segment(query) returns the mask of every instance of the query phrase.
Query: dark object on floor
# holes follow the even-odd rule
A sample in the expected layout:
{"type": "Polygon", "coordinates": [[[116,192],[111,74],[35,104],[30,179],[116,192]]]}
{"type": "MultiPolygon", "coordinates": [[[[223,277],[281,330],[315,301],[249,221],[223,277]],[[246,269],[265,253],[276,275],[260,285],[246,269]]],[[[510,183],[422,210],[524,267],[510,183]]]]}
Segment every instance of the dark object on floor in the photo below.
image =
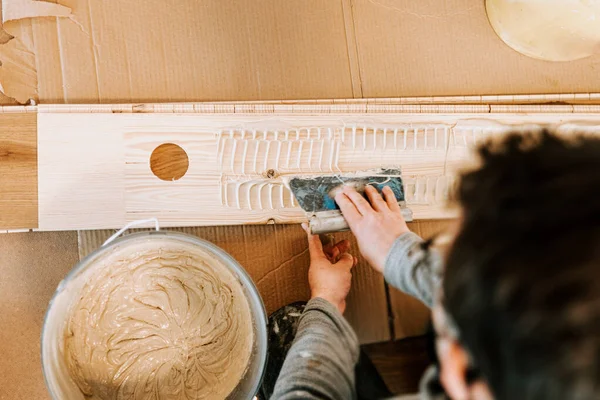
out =
{"type": "Polygon", "coordinates": [[[426,368],[430,365],[432,361],[428,352],[428,341],[425,335],[419,337],[404,339],[399,341],[371,344],[362,346],[362,350],[367,354],[377,369],[387,386],[394,395],[413,394],[418,392],[420,380],[426,368]]]}
{"type": "Polygon", "coordinates": [[[356,384],[356,389],[359,400],[372,400],[389,398],[393,395],[382,378],[372,361],[362,348],[361,348],[359,360],[355,370],[356,384]]]}
{"type": "Polygon", "coordinates": [[[267,367],[259,395],[260,400],[266,400],[270,398],[274,390],[275,385],[287,354],[293,342],[296,332],[299,319],[307,302],[296,302],[283,307],[272,314],[269,318],[268,354],[267,367]]]}
{"type": "MultiPolygon", "coordinates": [[[[298,325],[299,318],[304,310],[306,302],[296,302],[279,309],[269,317],[269,345],[267,367],[259,395],[259,400],[267,400],[272,396],[276,382],[288,352],[294,340],[298,325]]],[[[367,354],[362,349],[356,369],[356,383],[359,400],[373,400],[388,397],[392,395],[367,354]]]]}

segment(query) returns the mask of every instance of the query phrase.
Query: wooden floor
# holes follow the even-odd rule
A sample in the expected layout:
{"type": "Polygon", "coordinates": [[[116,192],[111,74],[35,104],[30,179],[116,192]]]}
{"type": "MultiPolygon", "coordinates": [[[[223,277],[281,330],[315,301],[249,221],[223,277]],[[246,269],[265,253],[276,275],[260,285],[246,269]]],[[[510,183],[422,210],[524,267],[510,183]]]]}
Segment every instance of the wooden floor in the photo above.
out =
{"type": "Polygon", "coordinates": [[[425,336],[400,340],[366,345],[361,347],[367,354],[377,369],[388,388],[394,395],[411,394],[417,393],[420,380],[425,370],[431,363],[427,348],[427,341],[425,336]]]}

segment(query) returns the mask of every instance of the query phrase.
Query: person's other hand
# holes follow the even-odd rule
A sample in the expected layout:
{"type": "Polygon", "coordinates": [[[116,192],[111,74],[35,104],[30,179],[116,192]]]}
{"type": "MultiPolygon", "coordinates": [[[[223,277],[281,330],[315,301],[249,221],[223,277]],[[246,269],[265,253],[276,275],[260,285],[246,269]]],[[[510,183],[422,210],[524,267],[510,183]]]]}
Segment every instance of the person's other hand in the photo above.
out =
{"type": "Polygon", "coordinates": [[[356,265],[358,259],[347,253],[350,246],[349,242],[345,240],[333,245],[323,245],[318,235],[312,235],[305,223],[302,226],[307,233],[310,256],[310,266],[308,276],[309,283],[311,291],[311,298],[322,298],[333,304],[342,314],[346,306],[346,298],[350,289],[352,276],[351,271],[352,267],[356,265]]]}
{"type": "Polygon", "coordinates": [[[378,271],[383,273],[385,260],[395,240],[401,235],[410,231],[402,215],[400,207],[391,188],[385,186],[382,190],[385,200],[374,187],[368,185],[365,189],[369,202],[351,186],[346,186],[334,197],[358,242],[360,251],[367,261],[378,271]]]}

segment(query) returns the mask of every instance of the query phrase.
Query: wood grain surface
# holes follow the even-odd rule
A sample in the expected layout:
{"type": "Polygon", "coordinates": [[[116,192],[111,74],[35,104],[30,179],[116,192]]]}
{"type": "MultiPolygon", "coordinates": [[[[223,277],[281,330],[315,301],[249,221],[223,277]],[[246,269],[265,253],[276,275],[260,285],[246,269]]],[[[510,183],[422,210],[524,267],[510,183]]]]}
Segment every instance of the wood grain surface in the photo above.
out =
{"type": "Polygon", "coordinates": [[[0,229],[12,229],[37,228],[38,224],[37,149],[37,115],[33,113],[0,113],[0,229]]]}
{"type": "Polygon", "coordinates": [[[179,180],[187,173],[189,166],[189,159],[186,152],[178,145],[171,143],[166,143],[160,145],[152,151],[150,158],[150,168],[153,174],[161,180],[170,181],[179,180]]]}
{"type": "Polygon", "coordinates": [[[356,112],[351,104],[344,108],[330,105],[299,107],[293,113],[277,111],[274,105],[269,113],[259,105],[243,106],[239,113],[223,112],[230,107],[222,104],[223,109],[201,112],[167,112],[107,113],[104,106],[83,108],[67,113],[58,106],[39,106],[39,229],[46,230],[90,229],[117,228],[135,220],[157,217],[163,226],[198,226],[302,222],[307,218],[285,185],[284,177],[345,173],[387,167],[401,167],[407,204],[413,211],[415,220],[455,217],[455,211],[447,207],[447,200],[456,179],[458,170],[473,161],[473,148],[483,141],[531,124],[555,124],[567,134],[572,133],[572,123],[583,123],[596,133],[600,132],[600,113],[573,113],[573,106],[548,106],[538,113],[490,113],[486,110],[469,113],[444,113],[356,112]],[[160,180],[150,169],[151,152],[165,143],[173,143],[184,150],[189,160],[188,172],[179,180],[160,180]]]}
{"type": "Polygon", "coordinates": [[[47,105],[35,107],[0,107],[0,203],[2,210],[0,229],[38,228],[44,230],[115,228],[140,218],[159,217],[165,226],[224,225],[298,222],[305,217],[280,178],[284,176],[346,172],[385,166],[401,166],[405,180],[408,204],[417,219],[451,218],[456,213],[446,207],[446,195],[453,184],[457,169],[471,159],[471,149],[483,140],[524,124],[554,124],[570,135],[580,123],[587,132],[600,132],[600,105],[474,104],[407,104],[400,99],[352,99],[343,101],[324,101],[115,105],[47,105]],[[152,151],[170,142],[182,148],[187,159],[181,164],[168,152],[158,156],[154,170],[176,170],[164,181],[152,172],[152,151]],[[40,121],[36,136],[36,115],[40,121]]]}

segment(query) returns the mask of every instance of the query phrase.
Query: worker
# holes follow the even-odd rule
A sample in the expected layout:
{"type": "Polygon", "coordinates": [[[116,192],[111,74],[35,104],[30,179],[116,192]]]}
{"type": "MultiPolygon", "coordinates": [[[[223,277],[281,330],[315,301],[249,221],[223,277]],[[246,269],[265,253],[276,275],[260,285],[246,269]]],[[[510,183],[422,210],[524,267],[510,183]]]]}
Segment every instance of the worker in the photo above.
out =
{"type": "MultiPolygon", "coordinates": [[[[420,394],[414,399],[497,400],[539,399],[552,400],[600,400],[600,138],[590,136],[567,141],[544,131],[530,134],[511,134],[499,144],[480,147],[481,166],[462,175],[457,192],[461,213],[456,233],[444,257],[407,227],[392,191],[384,188],[382,197],[374,188],[366,188],[368,201],[351,188],[346,188],[335,198],[358,242],[360,252],[374,269],[383,274],[389,284],[419,299],[433,309],[438,365],[429,368],[421,382],[420,394]]],[[[300,318],[295,339],[288,353],[275,386],[273,399],[357,399],[355,369],[359,354],[358,338],[342,315],[351,283],[351,270],[357,260],[347,253],[347,242],[324,248],[318,237],[308,233],[310,256],[309,282],[312,296],[300,318]]]]}

